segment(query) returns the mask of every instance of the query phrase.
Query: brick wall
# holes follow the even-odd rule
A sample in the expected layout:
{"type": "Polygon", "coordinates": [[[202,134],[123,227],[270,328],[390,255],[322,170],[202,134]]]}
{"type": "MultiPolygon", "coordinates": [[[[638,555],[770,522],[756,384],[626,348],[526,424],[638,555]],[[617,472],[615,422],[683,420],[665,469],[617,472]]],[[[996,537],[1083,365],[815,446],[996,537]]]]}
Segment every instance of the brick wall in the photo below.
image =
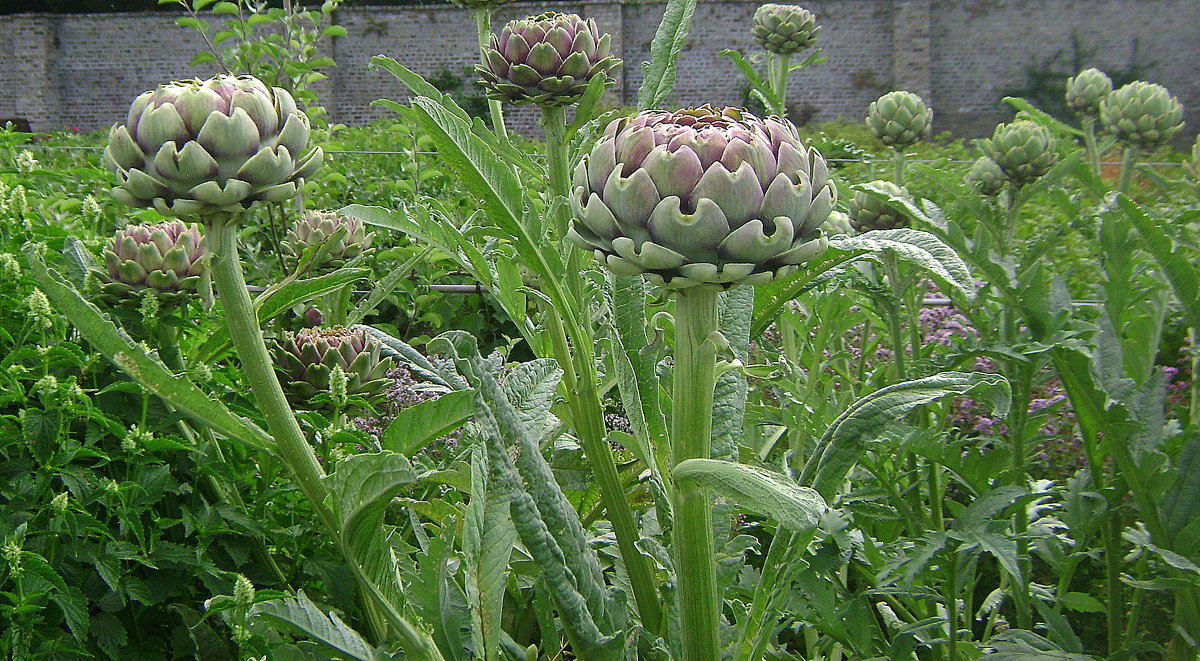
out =
{"type": "MultiPolygon", "coordinates": [[[[1084,65],[1119,68],[1136,61],[1150,66],[1145,78],[1167,85],[1185,105],[1190,134],[1200,125],[1200,51],[1194,47],[1200,10],[1197,0],[810,0],[802,4],[816,13],[823,31],[819,42],[828,61],[792,76],[789,103],[800,116],[814,120],[861,117],[868,103],[886,90],[901,88],[923,93],[935,109],[937,129],[978,136],[1006,116],[998,101],[1002,91],[1023,85],[1026,65],[1060,51],[1068,52],[1072,30],[1082,38],[1084,49],[1097,55],[1084,65]]],[[[133,96],[166,80],[211,75],[213,66],[190,67],[189,60],[204,45],[194,31],[173,26],[173,16],[160,14],[51,15],[0,16],[0,117],[26,116],[39,131],[72,126],[91,131],[120,120],[133,96]]],[[[355,125],[388,115],[388,110],[370,104],[377,98],[405,99],[405,89],[387,73],[367,67],[371,57],[382,53],[425,75],[444,65],[460,71],[476,62],[474,25],[466,11],[446,5],[405,8],[353,8],[338,12],[335,20],[349,31],[328,49],[339,65],[324,85],[324,101],[334,120],[355,125]]],[[[724,47],[755,51],[747,26],[758,3],[741,0],[701,0],[680,60],[676,94],[679,104],[743,103],[743,82],[731,62],[718,54],[724,47]]],[[[633,104],[663,4],[636,0],[583,0],[555,7],[595,18],[604,30],[614,33],[615,52],[626,61],[613,95],[633,104]]],[[[542,10],[544,5],[524,1],[503,7],[496,16],[496,24],[542,10]]],[[[513,112],[512,123],[528,132],[535,125],[535,113],[527,108],[513,112]]]]}

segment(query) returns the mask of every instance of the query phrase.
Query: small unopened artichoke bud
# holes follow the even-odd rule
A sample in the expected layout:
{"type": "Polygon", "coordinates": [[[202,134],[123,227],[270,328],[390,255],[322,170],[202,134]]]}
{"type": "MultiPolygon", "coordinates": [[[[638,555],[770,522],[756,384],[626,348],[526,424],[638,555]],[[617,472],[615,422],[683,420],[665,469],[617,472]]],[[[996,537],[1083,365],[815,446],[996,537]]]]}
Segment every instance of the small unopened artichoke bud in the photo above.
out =
{"type": "Polygon", "coordinates": [[[873,133],[886,145],[901,149],[907,148],[920,141],[928,138],[931,132],[933,112],[919,95],[905,91],[893,91],[884,95],[869,105],[866,123],[873,133]]]}
{"type": "Polygon", "coordinates": [[[569,105],[582,97],[592,79],[598,76],[606,77],[606,85],[614,84],[610,74],[621,62],[611,55],[611,35],[600,33],[594,19],[584,19],[575,14],[547,12],[540,15],[509,22],[498,35],[493,35],[489,46],[484,49],[486,65],[477,68],[489,97],[514,104],[535,104],[541,106],[569,105]]]}
{"type": "Polygon", "coordinates": [[[1134,81],[1114,91],[1100,103],[1100,118],[1105,130],[1123,143],[1143,149],[1153,149],[1164,145],[1176,135],[1183,126],[1182,116],[1183,108],[1177,99],[1163,86],[1142,81],[1134,81]]]}
{"type": "Polygon", "coordinates": [[[756,10],[753,19],[752,34],[764,49],[774,53],[789,55],[802,51],[812,46],[818,38],[820,29],[812,12],[796,5],[774,4],[764,4],[756,10]]]}
{"type": "Polygon", "coordinates": [[[640,274],[653,283],[676,289],[698,286],[728,288],[742,284],[764,284],[795,271],[799,265],[820,255],[828,244],[820,229],[835,204],[837,192],[821,154],[804,144],[791,122],[773,117],[762,119],[740,109],[704,107],[670,112],[653,109],[612,122],[575,170],[571,200],[575,217],[569,236],[575,244],[594,253],[599,262],[618,274],[640,274]]]}
{"type": "Polygon", "coordinates": [[[837,210],[830,212],[828,219],[821,229],[831,235],[836,235],[840,234],[849,235],[854,233],[854,229],[848,214],[837,210]]]}
{"type": "Polygon", "coordinates": [[[318,260],[310,266],[314,270],[333,270],[339,268],[352,259],[369,253],[376,233],[368,232],[365,224],[356,218],[342,215],[329,211],[314,211],[307,213],[290,228],[286,236],[281,242],[283,251],[294,259],[299,259],[306,248],[320,244],[339,230],[345,230],[340,239],[322,246],[318,260]]]}
{"type": "Polygon", "coordinates": [[[1018,185],[1029,184],[1046,174],[1057,161],[1056,140],[1047,128],[1029,120],[1020,120],[997,126],[991,139],[981,141],[981,145],[987,156],[997,164],[1009,180],[1018,185]]]}
{"type": "Polygon", "coordinates": [[[233,597],[235,603],[241,607],[248,607],[254,604],[255,594],[256,590],[252,582],[244,575],[238,574],[234,584],[233,597]]]}
{"type": "Polygon", "coordinates": [[[320,309],[314,306],[306,309],[303,316],[304,324],[309,327],[316,327],[321,325],[324,320],[323,315],[320,309]]]}
{"type": "Polygon", "coordinates": [[[1089,68],[1068,79],[1066,86],[1065,98],[1068,107],[1073,111],[1085,117],[1094,118],[1098,117],[1100,104],[1113,90],[1113,84],[1108,75],[1096,68],[1089,68]]]}
{"type": "Polygon", "coordinates": [[[977,189],[982,194],[990,197],[998,195],[1003,189],[1007,179],[1000,167],[991,159],[986,156],[982,156],[976,160],[966,175],[966,181],[977,189]]]}
{"type": "MultiPolygon", "coordinates": [[[[886,230],[907,227],[910,223],[909,218],[895,204],[876,195],[865,191],[859,191],[846,203],[851,226],[858,232],[865,232],[873,230],[886,230]]],[[[911,196],[906,188],[889,181],[881,180],[872,182],[873,187],[884,189],[893,196],[911,200],[911,196]]]]}
{"type": "Polygon", "coordinates": [[[120,184],[112,190],[115,198],[130,206],[156,208],[162,215],[223,219],[263,203],[290,200],[303,184],[303,179],[319,169],[323,155],[321,147],[308,148],[310,133],[308,120],[287,90],[268,86],[253,76],[220,75],[208,80],[174,82],[136,97],[123,124],[113,127],[104,154],[105,163],[117,174],[120,184]]]}

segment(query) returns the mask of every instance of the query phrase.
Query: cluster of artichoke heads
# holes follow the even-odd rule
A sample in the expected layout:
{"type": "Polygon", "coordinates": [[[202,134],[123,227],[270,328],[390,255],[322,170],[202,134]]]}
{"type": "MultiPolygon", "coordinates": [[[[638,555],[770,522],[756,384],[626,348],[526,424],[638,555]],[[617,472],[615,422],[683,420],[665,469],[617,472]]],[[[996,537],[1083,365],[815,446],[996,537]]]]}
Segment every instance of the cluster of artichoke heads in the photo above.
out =
{"type": "Polygon", "coordinates": [[[1105,131],[1123,143],[1136,148],[1151,149],[1164,145],[1176,135],[1182,127],[1182,104],[1163,86],[1142,81],[1134,81],[1114,90],[1112,81],[1104,72],[1090,67],[1067,80],[1065,98],[1069,108],[1091,123],[1098,119],[1105,131]]]}
{"type": "Polygon", "coordinates": [[[259,203],[286,200],[294,196],[304,180],[320,166],[323,155],[320,147],[309,149],[309,122],[286,90],[268,87],[254,77],[221,75],[211,79],[170,83],[136,97],[124,123],[112,129],[103,158],[121,181],[113,191],[114,197],[131,206],[154,208],[164,215],[207,219],[227,217],[245,211],[259,203]]]}
{"type": "Polygon", "coordinates": [[[820,30],[813,13],[797,5],[765,4],[756,9],[753,19],[752,35],[766,51],[783,55],[789,55],[803,51],[812,46],[817,40],[820,30]]]}
{"type": "Polygon", "coordinates": [[[341,215],[331,211],[310,211],[294,223],[281,243],[284,252],[294,259],[299,259],[308,247],[321,245],[310,270],[316,271],[335,270],[353,259],[371,252],[375,233],[368,231],[366,225],[356,218],[341,215]],[[335,234],[339,234],[339,238],[329,241],[335,234]]]}
{"type": "Polygon", "coordinates": [[[933,111],[919,95],[906,91],[895,91],[885,94],[869,105],[866,123],[872,132],[886,145],[899,149],[904,149],[930,137],[932,126],[933,111]]]}
{"type": "Polygon", "coordinates": [[[541,106],[555,106],[568,105],[580,99],[594,78],[604,77],[606,87],[614,82],[609,74],[621,62],[611,54],[611,35],[600,33],[594,19],[584,19],[575,14],[548,12],[537,16],[512,21],[505,25],[499,35],[493,35],[490,44],[484,51],[486,66],[477,67],[489,97],[513,104],[535,104],[541,106]]]}
{"type": "Polygon", "coordinates": [[[822,252],[827,243],[820,229],[836,202],[837,192],[821,154],[803,144],[792,123],[775,117],[763,119],[739,109],[704,106],[672,112],[653,110],[613,121],[575,170],[571,200],[576,217],[568,236],[617,274],[643,274],[649,281],[676,289],[700,286],[726,288],[741,284],[761,284],[791,272],[822,252]]]}
{"type": "Polygon", "coordinates": [[[331,328],[305,328],[295,333],[285,332],[272,346],[271,351],[276,370],[288,400],[299,408],[324,408],[321,404],[309,401],[317,393],[329,393],[333,371],[339,367],[347,378],[346,395],[362,397],[372,404],[379,403],[388,383],[387,373],[394,367],[394,359],[382,355],[380,342],[360,328],[335,327],[331,328]]]}
{"type": "Polygon", "coordinates": [[[981,146],[985,153],[1000,169],[1008,180],[1019,186],[1031,183],[1046,174],[1057,161],[1056,140],[1046,127],[1028,120],[1020,120],[1005,124],[997,125],[991,139],[981,141],[981,146]]]}
{"type": "Polygon", "coordinates": [[[202,235],[198,226],[174,220],[156,224],[132,225],[120,230],[107,242],[103,251],[104,269],[95,269],[94,274],[100,283],[100,298],[111,304],[131,306],[139,305],[146,294],[155,296],[161,305],[173,305],[183,303],[197,291],[207,267],[207,256],[202,235]]]}

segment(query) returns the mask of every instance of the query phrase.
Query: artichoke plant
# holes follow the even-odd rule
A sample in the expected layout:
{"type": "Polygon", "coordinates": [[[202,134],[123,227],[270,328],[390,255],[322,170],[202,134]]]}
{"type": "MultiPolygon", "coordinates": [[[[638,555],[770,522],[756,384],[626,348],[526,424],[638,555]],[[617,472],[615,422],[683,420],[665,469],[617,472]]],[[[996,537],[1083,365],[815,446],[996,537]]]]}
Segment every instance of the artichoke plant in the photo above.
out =
{"type": "Polygon", "coordinates": [[[1152,149],[1163,145],[1176,135],[1183,126],[1182,116],[1183,108],[1176,98],[1163,86],[1142,81],[1134,81],[1114,91],[1101,102],[1099,110],[1101,122],[1107,132],[1128,145],[1144,149],[1152,149]]]}
{"type": "Polygon", "coordinates": [[[805,50],[815,43],[820,31],[813,13],[796,5],[766,4],[759,7],[754,14],[752,33],[756,40],[767,50],[774,53],[789,55],[805,50]]]}
{"type": "Polygon", "coordinates": [[[340,229],[345,228],[344,234],[336,241],[324,246],[311,268],[333,270],[339,268],[352,259],[369,253],[375,234],[367,231],[366,226],[356,218],[345,216],[329,211],[313,211],[307,213],[294,223],[281,243],[285,253],[298,260],[307,247],[321,243],[340,229]]]}
{"type": "Polygon", "coordinates": [[[827,242],[819,229],[836,202],[836,190],[821,154],[803,144],[791,122],[773,117],[762,119],[740,109],[705,106],[675,112],[647,110],[634,117],[614,120],[575,170],[571,200],[576,218],[568,235],[578,246],[591,251],[610,269],[620,274],[641,274],[654,283],[680,289],[703,285],[722,287],[770,282],[823,252],[827,242]]]}
{"type": "MultiPolygon", "coordinates": [[[[858,232],[865,232],[873,230],[885,230],[906,227],[910,224],[909,219],[895,204],[865,191],[859,191],[847,202],[847,210],[851,227],[858,232]]],[[[885,180],[871,182],[874,187],[883,189],[893,196],[904,198],[911,201],[911,196],[907,188],[885,180]]]]}
{"type": "Polygon", "coordinates": [[[196,292],[206,271],[207,257],[203,237],[198,227],[175,220],[156,224],[133,225],[120,230],[108,241],[102,254],[105,268],[95,270],[94,274],[100,282],[101,298],[110,304],[139,305],[144,294],[151,293],[165,306],[183,302],[196,292]]]}
{"type": "Polygon", "coordinates": [[[316,393],[329,393],[331,375],[335,367],[340,367],[347,377],[347,395],[362,397],[373,403],[378,401],[388,383],[387,372],[395,365],[391,357],[381,357],[381,347],[377,340],[359,328],[334,327],[330,328],[305,328],[295,333],[285,332],[272,348],[272,358],[282,386],[290,402],[299,407],[315,406],[308,400],[316,393]]]}
{"type": "Polygon", "coordinates": [[[308,149],[309,123],[286,90],[270,88],[254,77],[221,75],[205,81],[174,82],[136,97],[123,124],[112,128],[103,158],[121,181],[112,194],[129,206],[154,208],[164,215],[218,218],[244,211],[261,202],[280,201],[293,197],[305,178],[319,167],[323,154],[320,147],[308,149]]]}
{"type": "Polygon", "coordinates": [[[982,156],[975,161],[966,175],[966,181],[978,189],[983,195],[991,197],[997,195],[1002,191],[1007,179],[1000,167],[990,157],[982,156]]]}
{"type": "Polygon", "coordinates": [[[614,83],[608,73],[621,63],[611,55],[611,34],[600,34],[594,19],[584,19],[577,15],[548,12],[537,16],[510,21],[483,51],[487,66],[477,67],[489,97],[515,104],[535,104],[541,106],[556,106],[569,105],[581,97],[594,77],[602,76],[607,79],[606,86],[614,83]]]}
{"type": "Polygon", "coordinates": [[[1100,103],[1113,91],[1113,83],[1107,74],[1095,68],[1088,68],[1067,79],[1065,97],[1067,106],[1073,111],[1085,117],[1094,118],[1098,116],[1100,103]]]}
{"type": "Polygon", "coordinates": [[[905,91],[894,91],[885,94],[869,105],[866,123],[873,133],[886,145],[901,149],[909,147],[921,140],[927,139],[931,132],[933,112],[919,95],[905,91]]]}
{"type": "Polygon", "coordinates": [[[991,139],[981,141],[981,145],[987,156],[997,164],[1007,178],[1018,186],[1031,183],[1047,173],[1058,159],[1055,139],[1048,129],[1034,122],[1026,120],[1020,120],[997,126],[991,139]]]}

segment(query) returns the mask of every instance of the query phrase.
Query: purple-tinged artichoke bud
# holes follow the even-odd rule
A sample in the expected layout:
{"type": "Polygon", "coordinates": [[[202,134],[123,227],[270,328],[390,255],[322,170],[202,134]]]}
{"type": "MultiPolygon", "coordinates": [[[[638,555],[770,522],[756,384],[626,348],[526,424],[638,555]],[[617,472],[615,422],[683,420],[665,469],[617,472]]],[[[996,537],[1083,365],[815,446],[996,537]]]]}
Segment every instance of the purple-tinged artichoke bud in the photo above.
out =
{"type": "Polygon", "coordinates": [[[977,189],[984,195],[990,197],[998,195],[1003,189],[1007,179],[1003,171],[992,159],[985,155],[976,160],[966,175],[965,180],[977,189]]]}
{"type": "Polygon", "coordinates": [[[340,239],[322,247],[317,260],[312,266],[313,269],[333,270],[339,268],[352,259],[371,252],[371,245],[375,236],[374,232],[368,232],[366,226],[357,218],[342,215],[329,211],[313,211],[307,213],[294,223],[281,243],[284,252],[297,260],[309,246],[315,245],[327,239],[340,229],[346,228],[340,239]]]}
{"type": "MultiPolygon", "coordinates": [[[[859,233],[874,230],[887,230],[907,227],[910,223],[909,218],[894,203],[864,191],[859,191],[847,202],[847,210],[851,226],[859,233]]],[[[874,187],[884,189],[893,196],[913,200],[907,188],[885,180],[871,182],[874,187]]]]}
{"type": "Polygon", "coordinates": [[[109,303],[136,307],[142,304],[142,297],[149,290],[163,306],[184,302],[196,292],[207,267],[207,254],[199,227],[175,220],[156,224],[132,225],[120,230],[108,241],[102,254],[105,268],[95,270],[94,274],[100,282],[101,298],[109,303]]]}
{"type": "Polygon", "coordinates": [[[373,403],[378,402],[388,382],[387,373],[395,364],[391,357],[381,357],[380,343],[362,330],[337,327],[328,329],[306,328],[295,333],[285,332],[272,348],[272,356],[284,390],[289,400],[298,407],[313,407],[310,398],[317,393],[330,393],[331,377],[335,367],[340,367],[346,378],[346,395],[362,397],[373,403]]]}
{"type": "Polygon", "coordinates": [[[836,202],[836,190],[822,155],[802,142],[791,122],[774,117],[762,119],[740,109],[705,106],[672,112],[652,110],[613,121],[575,170],[571,200],[576,218],[568,235],[580,247],[593,251],[600,262],[619,274],[641,274],[654,283],[677,289],[701,285],[727,288],[740,284],[762,284],[787,274],[825,250],[826,241],[820,229],[836,202]]]}
{"type": "Polygon", "coordinates": [[[321,325],[324,320],[323,314],[320,309],[314,306],[310,306],[303,312],[303,321],[306,327],[316,327],[321,325]]]}
{"type": "Polygon", "coordinates": [[[1075,76],[1068,78],[1066,85],[1065,98],[1067,106],[1073,111],[1083,116],[1093,118],[1098,117],[1100,104],[1113,90],[1113,84],[1108,75],[1096,68],[1089,68],[1080,72],[1075,76]]]}
{"type": "Polygon", "coordinates": [[[884,95],[869,105],[866,123],[873,133],[886,145],[901,149],[907,148],[920,141],[928,138],[931,132],[933,112],[919,95],[905,91],[893,91],[884,95]]]}
{"type": "Polygon", "coordinates": [[[1177,99],[1163,86],[1142,81],[1134,81],[1112,92],[1100,104],[1100,118],[1105,130],[1123,143],[1143,149],[1153,149],[1163,145],[1173,138],[1183,126],[1182,116],[1183,108],[1177,99]]]}
{"type": "Polygon", "coordinates": [[[998,165],[1008,179],[1018,185],[1029,184],[1046,174],[1057,161],[1056,140],[1047,128],[1029,120],[1019,120],[1011,123],[998,125],[995,129],[993,136],[990,140],[982,140],[980,144],[986,155],[998,165]]]}
{"type": "Polygon", "coordinates": [[[203,218],[226,218],[263,203],[292,199],[305,178],[318,169],[324,154],[319,146],[308,150],[309,122],[286,90],[270,88],[254,77],[221,75],[205,81],[174,82],[135,98],[125,123],[112,128],[103,158],[121,181],[112,194],[129,206],[154,208],[164,215],[203,218]]]}
{"type": "Polygon", "coordinates": [[[815,43],[820,31],[812,12],[796,5],[766,4],[759,7],[754,14],[752,33],[756,40],[767,50],[774,53],[789,55],[805,50],[815,43]]]}
{"type": "Polygon", "coordinates": [[[541,106],[569,105],[582,97],[593,77],[604,76],[607,86],[615,83],[609,74],[621,61],[611,55],[611,34],[600,34],[594,19],[584,19],[577,15],[548,12],[538,16],[510,21],[483,51],[487,65],[477,67],[489,97],[514,104],[535,104],[541,106]]]}

